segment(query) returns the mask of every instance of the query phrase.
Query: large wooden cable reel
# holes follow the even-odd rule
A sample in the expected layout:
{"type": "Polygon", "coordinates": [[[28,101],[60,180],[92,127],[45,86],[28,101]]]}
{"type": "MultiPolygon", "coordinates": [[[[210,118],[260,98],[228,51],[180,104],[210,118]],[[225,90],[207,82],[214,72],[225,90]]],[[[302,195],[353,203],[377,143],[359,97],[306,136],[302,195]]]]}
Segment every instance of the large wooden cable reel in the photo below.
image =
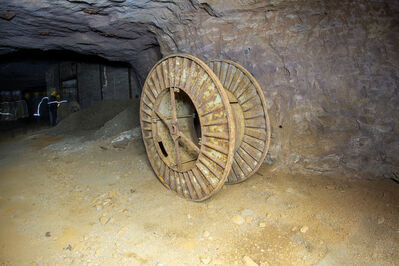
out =
{"type": "Polygon", "coordinates": [[[196,57],[185,54],[174,54],[161,59],[152,69],[148,75],[143,88],[140,106],[140,119],[143,138],[149,160],[159,180],[168,188],[184,198],[196,201],[201,201],[210,197],[219,190],[225,183],[234,184],[245,180],[255,173],[263,162],[268,150],[270,139],[270,125],[263,93],[259,85],[249,72],[237,63],[226,60],[212,60],[206,64],[196,57]]]}

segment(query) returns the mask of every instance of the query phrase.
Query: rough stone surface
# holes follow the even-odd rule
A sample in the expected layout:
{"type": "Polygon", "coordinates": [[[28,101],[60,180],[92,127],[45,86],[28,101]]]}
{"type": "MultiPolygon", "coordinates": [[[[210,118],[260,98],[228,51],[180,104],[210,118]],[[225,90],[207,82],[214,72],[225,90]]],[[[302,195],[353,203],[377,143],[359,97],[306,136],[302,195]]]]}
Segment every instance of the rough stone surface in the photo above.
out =
{"type": "Polygon", "coordinates": [[[340,172],[363,177],[391,177],[393,172],[399,172],[399,98],[398,94],[399,76],[399,27],[398,21],[399,2],[394,0],[356,0],[352,1],[304,0],[291,0],[260,1],[254,0],[228,1],[203,0],[171,1],[111,1],[105,0],[15,1],[7,0],[2,3],[1,10],[15,16],[0,16],[0,54],[6,54],[20,49],[31,48],[46,50],[53,49],[64,49],[86,54],[96,54],[110,60],[130,62],[138,75],[140,86],[153,64],[163,55],[178,51],[196,55],[205,60],[216,58],[225,58],[234,60],[245,66],[257,79],[264,90],[270,112],[273,134],[271,150],[266,160],[279,166],[287,166],[293,171],[324,173],[340,172]]]}

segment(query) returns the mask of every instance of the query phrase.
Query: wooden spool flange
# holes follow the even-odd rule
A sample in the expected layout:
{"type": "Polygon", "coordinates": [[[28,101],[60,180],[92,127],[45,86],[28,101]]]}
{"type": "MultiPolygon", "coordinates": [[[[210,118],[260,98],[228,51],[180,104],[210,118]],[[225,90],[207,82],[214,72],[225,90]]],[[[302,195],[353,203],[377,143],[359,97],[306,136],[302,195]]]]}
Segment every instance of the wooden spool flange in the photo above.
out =
{"type": "Polygon", "coordinates": [[[242,66],[230,60],[219,59],[217,60],[212,60],[207,63],[219,79],[228,94],[233,113],[236,123],[236,138],[235,151],[232,169],[229,175],[226,183],[233,184],[241,182],[247,179],[257,171],[263,162],[268,152],[271,137],[270,122],[266,106],[266,101],[262,89],[254,77],[242,66]]]}
{"type": "Polygon", "coordinates": [[[205,200],[221,189],[225,182],[230,183],[235,183],[243,181],[255,172],[259,167],[266,155],[270,139],[269,123],[263,94],[255,79],[243,68],[234,62],[223,60],[217,60],[209,62],[214,71],[206,64],[196,57],[185,54],[174,54],[161,59],[152,69],[148,75],[142,90],[140,109],[140,120],[143,138],[149,160],[159,180],[168,188],[184,198],[195,201],[205,200]],[[261,110],[254,105],[261,105],[261,110]]]}

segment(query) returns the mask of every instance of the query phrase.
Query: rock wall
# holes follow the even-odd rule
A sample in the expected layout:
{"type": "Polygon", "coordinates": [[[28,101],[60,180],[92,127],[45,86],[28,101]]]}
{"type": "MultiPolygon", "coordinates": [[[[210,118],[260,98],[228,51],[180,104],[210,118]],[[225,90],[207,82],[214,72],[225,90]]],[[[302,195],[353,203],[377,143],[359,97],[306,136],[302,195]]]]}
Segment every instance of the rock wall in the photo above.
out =
{"type": "Polygon", "coordinates": [[[110,60],[126,61],[132,64],[138,74],[141,84],[153,64],[163,55],[179,51],[196,55],[205,60],[215,58],[227,58],[238,62],[246,67],[256,77],[263,88],[269,106],[273,133],[271,150],[267,160],[277,167],[287,167],[293,171],[309,171],[321,173],[341,173],[363,177],[388,177],[399,170],[399,23],[399,3],[394,0],[347,0],[339,1],[317,0],[241,0],[237,1],[195,0],[178,1],[72,0],[65,1],[5,0],[0,11],[0,54],[24,48],[49,49],[65,49],[87,54],[96,54],[110,60]]]}

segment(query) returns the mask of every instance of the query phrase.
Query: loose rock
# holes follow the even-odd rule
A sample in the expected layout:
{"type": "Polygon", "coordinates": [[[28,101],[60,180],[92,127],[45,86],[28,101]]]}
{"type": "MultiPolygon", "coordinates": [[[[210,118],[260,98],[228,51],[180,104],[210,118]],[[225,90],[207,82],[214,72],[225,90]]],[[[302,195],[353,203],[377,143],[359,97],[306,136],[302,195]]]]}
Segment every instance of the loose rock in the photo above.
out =
{"type": "Polygon", "coordinates": [[[107,224],[111,218],[109,217],[103,216],[99,218],[100,223],[103,225],[107,224]]]}
{"type": "Polygon", "coordinates": [[[203,237],[208,238],[210,235],[211,234],[207,231],[204,231],[203,233],[203,237]]]}
{"type": "Polygon", "coordinates": [[[200,259],[203,264],[208,265],[211,261],[212,260],[208,257],[201,257],[201,259],[200,259]]]}
{"type": "Polygon", "coordinates": [[[248,216],[246,217],[245,218],[246,223],[251,223],[253,221],[253,217],[248,216]]]}
{"type": "Polygon", "coordinates": [[[306,226],[302,226],[304,227],[301,227],[300,231],[303,233],[306,233],[307,232],[309,228],[306,226]]]}
{"type": "Polygon", "coordinates": [[[104,250],[104,248],[98,248],[95,253],[96,256],[100,255],[104,250]]]}
{"type": "Polygon", "coordinates": [[[232,222],[239,225],[243,224],[245,222],[243,217],[241,216],[237,215],[232,218],[232,222]]]}
{"type": "Polygon", "coordinates": [[[244,265],[247,266],[258,266],[258,264],[253,261],[249,256],[244,256],[243,259],[244,265]]]}
{"type": "Polygon", "coordinates": [[[250,209],[244,209],[241,213],[242,216],[248,216],[252,217],[254,216],[254,212],[250,209]]]}

